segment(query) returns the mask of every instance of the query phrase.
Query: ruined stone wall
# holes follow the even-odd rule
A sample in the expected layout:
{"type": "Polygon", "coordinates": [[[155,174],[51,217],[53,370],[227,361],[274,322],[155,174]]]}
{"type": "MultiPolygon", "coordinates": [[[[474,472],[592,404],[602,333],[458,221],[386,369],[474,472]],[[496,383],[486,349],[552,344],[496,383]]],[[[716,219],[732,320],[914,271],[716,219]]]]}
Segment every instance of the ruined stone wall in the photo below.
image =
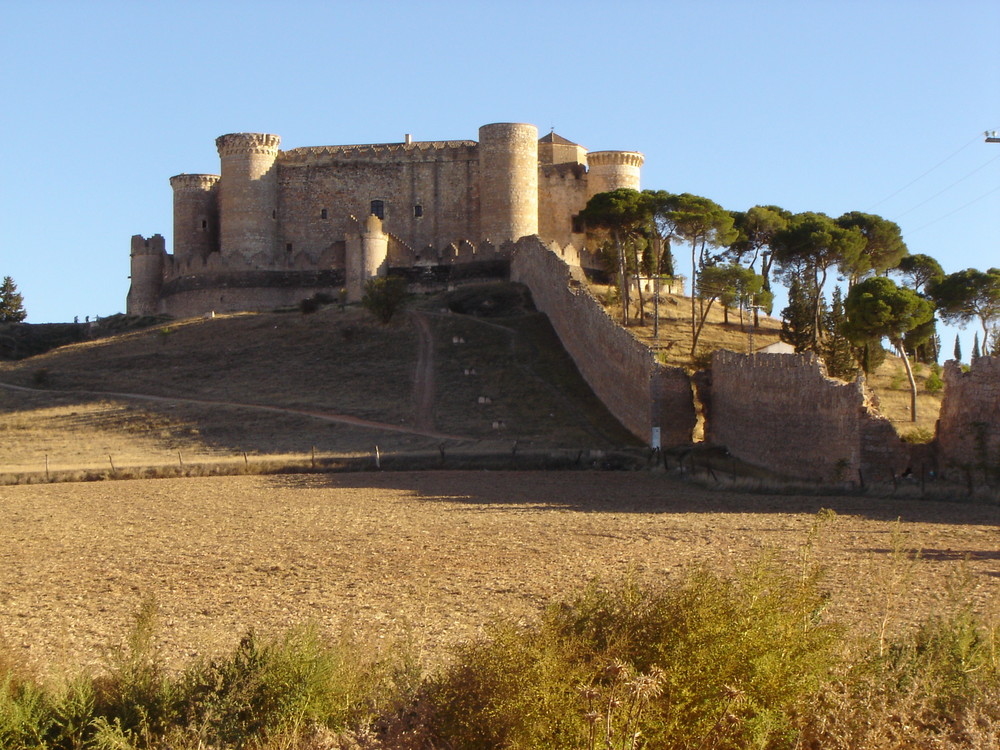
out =
{"type": "Polygon", "coordinates": [[[573,269],[534,237],[521,239],[515,246],[511,264],[511,280],[523,283],[530,289],[537,309],[547,314],[562,343],[586,381],[615,417],[640,440],[649,444],[653,427],[661,428],[661,446],[666,447],[689,443],[696,422],[690,378],[683,370],[663,366],[656,362],[652,352],[613,320],[588,290],[580,269],[573,269]]]}
{"type": "Polygon", "coordinates": [[[909,453],[897,436],[890,422],[870,409],[866,402],[862,380],[847,383],[827,377],[821,361],[813,354],[741,354],[717,350],[712,359],[711,405],[706,424],[706,438],[712,443],[724,446],[737,458],[789,477],[827,481],[857,480],[859,469],[866,481],[886,481],[903,472],[909,465],[909,453]]]}
{"type": "Polygon", "coordinates": [[[958,363],[949,360],[944,367],[944,393],[937,430],[938,462],[945,471],[956,468],[997,468],[1000,463],[1000,357],[981,357],[972,361],[969,371],[964,373],[958,363]]]}

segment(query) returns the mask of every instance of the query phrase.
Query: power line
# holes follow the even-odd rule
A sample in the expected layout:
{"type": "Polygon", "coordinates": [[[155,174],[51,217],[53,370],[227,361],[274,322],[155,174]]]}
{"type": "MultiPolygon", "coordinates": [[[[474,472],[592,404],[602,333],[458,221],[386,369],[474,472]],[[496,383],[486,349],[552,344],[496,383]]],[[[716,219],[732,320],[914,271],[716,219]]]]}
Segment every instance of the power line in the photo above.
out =
{"type": "Polygon", "coordinates": [[[973,139],[908,183],[871,206],[865,210],[870,211],[894,197],[914,184],[956,156],[974,143],[978,142],[981,136],[978,133],[973,139]]]}
{"type": "Polygon", "coordinates": [[[1000,159],[1000,154],[965,175],[931,196],[927,199],[896,215],[893,219],[896,221],[903,216],[923,206],[980,171],[994,162],[1000,159]]]}
{"type": "Polygon", "coordinates": [[[966,203],[950,212],[921,226],[907,232],[908,235],[918,232],[963,210],[969,206],[974,204],[994,193],[1000,191],[1000,185],[991,190],[966,203]]]}

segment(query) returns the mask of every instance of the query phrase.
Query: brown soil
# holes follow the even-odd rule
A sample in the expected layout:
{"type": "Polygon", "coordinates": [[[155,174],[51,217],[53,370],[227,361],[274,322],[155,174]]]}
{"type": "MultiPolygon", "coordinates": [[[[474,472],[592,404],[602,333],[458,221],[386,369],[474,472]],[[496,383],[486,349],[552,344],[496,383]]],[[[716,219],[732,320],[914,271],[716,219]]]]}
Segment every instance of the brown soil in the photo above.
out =
{"type": "Polygon", "coordinates": [[[655,473],[589,472],[538,473],[432,472],[230,477],[0,487],[5,522],[0,529],[0,630],[9,648],[40,668],[55,670],[100,665],[102,650],[124,635],[142,600],[152,596],[160,608],[163,654],[175,666],[232,646],[250,627],[268,635],[309,620],[330,633],[352,631],[379,644],[410,637],[427,664],[441,660],[450,645],[477,635],[494,616],[531,617],[545,605],[597,579],[612,580],[629,574],[651,580],[673,579],[697,564],[726,572],[770,550],[794,566],[806,559],[827,565],[832,617],[848,620],[862,634],[874,634],[885,616],[893,630],[945,608],[958,583],[982,614],[1000,614],[1000,508],[991,505],[842,497],[790,497],[712,492],[655,473]],[[816,538],[814,549],[803,549],[821,506],[839,514],[816,538]],[[921,549],[920,555],[894,554],[893,550],[921,549]]]}

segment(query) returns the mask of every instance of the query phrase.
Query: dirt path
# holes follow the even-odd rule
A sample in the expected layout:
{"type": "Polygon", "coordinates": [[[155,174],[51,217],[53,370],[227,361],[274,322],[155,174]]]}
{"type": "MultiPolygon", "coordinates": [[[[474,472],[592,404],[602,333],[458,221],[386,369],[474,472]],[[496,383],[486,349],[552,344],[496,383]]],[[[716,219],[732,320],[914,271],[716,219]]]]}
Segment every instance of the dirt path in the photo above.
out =
{"type": "Polygon", "coordinates": [[[431,428],[425,429],[418,425],[411,427],[374,421],[347,415],[246,403],[177,397],[168,397],[124,392],[77,390],[36,389],[4,383],[0,383],[0,388],[16,391],[41,394],[52,393],[93,396],[100,398],[123,399],[156,403],[178,403],[241,408],[253,411],[305,416],[324,421],[392,432],[403,433],[448,440],[471,440],[469,437],[439,432],[431,428]]]}
{"type": "Polygon", "coordinates": [[[418,429],[434,432],[435,366],[433,332],[425,314],[419,310],[411,313],[419,339],[418,358],[416,368],[414,384],[414,420],[418,429]]]}

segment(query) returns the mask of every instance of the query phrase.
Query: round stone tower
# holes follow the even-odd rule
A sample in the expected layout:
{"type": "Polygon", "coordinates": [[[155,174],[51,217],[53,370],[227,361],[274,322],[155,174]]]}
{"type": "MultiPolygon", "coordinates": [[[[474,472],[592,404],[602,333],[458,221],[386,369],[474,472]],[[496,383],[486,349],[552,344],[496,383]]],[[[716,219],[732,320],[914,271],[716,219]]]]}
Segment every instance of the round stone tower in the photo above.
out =
{"type": "Polygon", "coordinates": [[[160,296],[164,278],[164,264],[166,255],[165,240],[158,234],[147,239],[140,235],[134,235],[131,240],[130,274],[131,284],[127,295],[126,310],[128,315],[148,315],[160,312],[160,296]]]}
{"type": "Polygon", "coordinates": [[[219,234],[217,193],[216,188],[220,179],[218,175],[202,174],[182,174],[169,178],[174,197],[173,246],[175,261],[185,261],[196,258],[204,261],[210,252],[218,250],[218,240],[219,234]]]}
{"type": "Polygon", "coordinates": [[[644,161],[644,156],[640,152],[628,151],[594,151],[587,154],[588,171],[587,184],[588,199],[597,193],[606,192],[621,188],[640,189],[640,168],[644,161]]]}
{"type": "Polygon", "coordinates": [[[275,257],[278,239],[277,204],[277,178],[275,164],[281,137],[271,134],[249,133],[236,133],[220,136],[216,141],[221,163],[221,177],[219,185],[220,249],[225,258],[241,257],[247,261],[260,254],[269,261],[275,257]]]}
{"type": "Polygon", "coordinates": [[[538,233],[538,133],[535,125],[515,123],[495,123],[482,126],[479,130],[480,235],[497,245],[508,240],[515,241],[521,237],[538,233]]]}

